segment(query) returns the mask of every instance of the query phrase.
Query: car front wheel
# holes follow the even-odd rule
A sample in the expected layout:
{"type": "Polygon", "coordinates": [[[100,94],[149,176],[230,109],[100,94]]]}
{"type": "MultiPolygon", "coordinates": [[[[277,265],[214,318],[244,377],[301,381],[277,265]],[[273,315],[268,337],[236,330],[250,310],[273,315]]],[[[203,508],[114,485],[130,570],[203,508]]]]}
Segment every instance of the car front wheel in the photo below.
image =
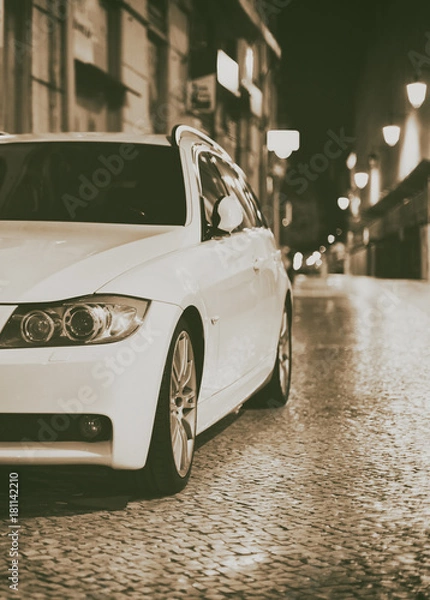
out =
{"type": "Polygon", "coordinates": [[[184,488],[189,478],[193,459],[196,433],[197,415],[198,379],[195,356],[191,331],[185,320],[181,319],[176,327],[169,350],[162,380],[151,442],[146,466],[136,474],[139,491],[149,491],[153,493],[167,495],[176,493],[184,488]]]}

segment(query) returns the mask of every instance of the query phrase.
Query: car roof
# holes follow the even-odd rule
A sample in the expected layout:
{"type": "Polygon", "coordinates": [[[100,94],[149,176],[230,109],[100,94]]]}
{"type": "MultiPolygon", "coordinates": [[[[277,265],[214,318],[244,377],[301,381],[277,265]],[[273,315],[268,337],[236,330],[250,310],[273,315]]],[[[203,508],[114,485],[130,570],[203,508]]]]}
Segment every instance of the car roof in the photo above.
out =
{"type": "Polygon", "coordinates": [[[134,143],[164,146],[172,146],[167,136],[162,134],[152,134],[146,135],[135,133],[90,132],[55,133],[31,134],[10,134],[2,132],[0,135],[0,144],[36,142],[99,142],[134,143]]]}

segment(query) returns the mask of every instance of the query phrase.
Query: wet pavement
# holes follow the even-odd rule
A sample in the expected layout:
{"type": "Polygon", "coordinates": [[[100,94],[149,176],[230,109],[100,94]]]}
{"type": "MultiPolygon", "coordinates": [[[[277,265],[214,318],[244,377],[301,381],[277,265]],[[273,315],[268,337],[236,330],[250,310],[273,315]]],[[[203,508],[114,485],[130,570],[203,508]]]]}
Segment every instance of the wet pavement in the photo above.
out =
{"type": "MultiPolygon", "coordinates": [[[[295,284],[294,371],[291,398],[285,409],[244,409],[200,437],[191,479],[186,489],[175,497],[134,499],[124,478],[102,469],[64,468],[20,468],[19,592],[8,591],[11,541],[9,520],[2,521],[0,598],[105,599],[125,598],[170,600],[194,598],[213,600],[234,599],[347,600],[356,598],[386,600],[424,600],[430,598],[430,285],[419,282],[395,282],[333,276],[328,279],[298,279],[295,284]]],[[[1,469],[0,502],[5,508],[9,469],[1,469]]]]}

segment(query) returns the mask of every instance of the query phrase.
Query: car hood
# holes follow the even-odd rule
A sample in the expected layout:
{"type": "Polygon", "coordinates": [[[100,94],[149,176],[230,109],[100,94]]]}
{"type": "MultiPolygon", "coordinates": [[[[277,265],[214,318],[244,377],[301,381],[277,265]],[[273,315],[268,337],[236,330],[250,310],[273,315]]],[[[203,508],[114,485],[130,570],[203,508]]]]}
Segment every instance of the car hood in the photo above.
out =
{"type": "Polygon", "coordinates": [[[101,287],[119,275],[132,268],[183,246],[186,238],[184,227],[169,227],[79,223],[21,222],[1,221],[0,226],[0,304],[17,304],[23,302],[39,302],[59,300],[94,293],[101,287]]]}

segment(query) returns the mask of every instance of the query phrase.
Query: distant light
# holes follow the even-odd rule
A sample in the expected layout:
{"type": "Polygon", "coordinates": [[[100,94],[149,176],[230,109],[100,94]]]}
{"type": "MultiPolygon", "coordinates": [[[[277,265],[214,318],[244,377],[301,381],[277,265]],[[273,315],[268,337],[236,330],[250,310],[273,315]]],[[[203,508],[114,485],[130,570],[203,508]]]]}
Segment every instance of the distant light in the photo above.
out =
{"type": "Polygon", "coordinates": [[[348,169],[353,170],[357,163],[357,155],[353,152],[351,152],[348,157],[346,162],[348,169]]]}
{"type": "Polygon", "coordinates": [[[359,215],[359,211],[361,203],[361,199],[357,196],[353,196],[353,197],[351,200],[351,211],[353,216],[356,217],[359,215]]]}
{"type": "Polygon", "coordinates": [[[221,86],[222,86],[238,97],[240,96],[239,83],[239,64],[235,61],[222,50],[218,50],[217,59],[217,79],[221,86]]]}
{"type": "Polygon", "coordinates": [[[293,152],[298,150],[300,146],[300,133],[296,130],[271,130],[267,132],[267,146],[269,151],[273,151],[279,158],[284,159],[289,157],[293,152]]]}
{"type": "Polygon", "coordinates": [[[379,201],[381,192],[381,180],[379,168],[375,167],[371,169],[370,178],[370,186],[369,201],[372,206],[376,204],[379,201]]]}
{"type": "Polygon", "coordinates": [[[327,239],[329,244],[333,244],[335,241],[335,236],[331,234],[330,234],[327,239]]]}
{"type": "Polygon", "coordinates": [[[337,203],[340,209],[343,210],[347,210],[350,204],[350,202],[349,198],[345,197],[339,197],[337,201],[337,203]]]}
{"type": "Polygon", "coordinates": [[[398,177],[402,180],[419,164],[423,157],[420,141],[420,134],[421,126],[419,121],[417,112],[414,111],[409,114],[405,124],[404,139],[400,154],[398,177]]]}
{"type": "Polygon", "coordinates": [[[263,111],[263,94],[261,90],[257,86],[252,83],[248,83],[247,88],[249,95],[251,113],[260,118],[262,117],[263,111]]]}
{"type": "Polygon", "coordinates": [[[316,264],[317,267],[321,267],[323,263],[324,262],[320,259],[318,259],[315,264],[316,264]]]}
{"type": "Polygon", "coordinates": [[[245,60],[245,77],[247,81],[252,82],[253,82],[254,72],[254,52],[252,48],[248,47],[247,47],[246,51],[245,60]]]}
{"type": "Polygon", "coordinates": [[[286,201],[285,204],[285,213],[283,221],[284,222],[285,220],[286,224],[285,226],[290,225],[293,219],[293,206],[291,201],[286,201]]]}
{"type": "Polygon", "coordinates": [[[421,107],[425,100],[427,92],[427,85],[423,82],[418,81],[407,85],[407,93],[410,104],[416,109],[421,107]]]}
{"type": "Polygon", "coordinates": [[[385,141],[389,146],[393,147],[399,142],[401,130],[399,126],[395,125],[389,125],[384,127],[383,128],[383,136],[385,141]]]}
{"type": "Polygon", "coordinates": [[[336,235],[340,236],[343,232],[342,229],[338,228],[336,230],[336,235]]]}
{"type": "Polygon", "coordinates": [[[354,179],[356,186],[360,189],[364,189],[368,183],[369,177],[368,173],[364,172],[358,172],[354,174],[354,179]]]}
{"type": "Polygon", "coordinates": [[[371,153],[368,158],[369,164],[370,167],[373,168],[377,167],[379,164],[379,158],[377,154],[373,153],[371,153]]]}
{"type": "Polygon", "coordinates": [[[326,252],[327,248],[326,247],[322,245],[321,247],[320,245],[320,249],[319,249],[322,254],[326,252]]]}
{"type": "Polygon", "coordinates": [[[298,270],[302,267],[303,263],[303,254],[300,252],[296,252],[293,259],[293,269],[297,271],[298,270]]]}
{"type": "Polygon", "coordinates": [[[370,233],[368,228],[364,228],[363,231],[363,241],[364,245],[368,246],[370,239],[370,233]]]}
{"type": "Polygon", "coordinates": [[[312,255],[316,260],[320,260],[321,258],[321,253],[318,251],[314,251],[312,255]]]}
{"type": "Polygon", "coordinates": [[[285,171],[282,165],[280,164],[276,164],[273,166],[272,173],[272,174],[279,178],[283,178],[285,174],[285,171]]]}
{"type": "Polygon", "coordinates": [[[306,265],[309,266],[314,266],[317,261],[317,259],[312,255],[306,259],[306,265]]]}

